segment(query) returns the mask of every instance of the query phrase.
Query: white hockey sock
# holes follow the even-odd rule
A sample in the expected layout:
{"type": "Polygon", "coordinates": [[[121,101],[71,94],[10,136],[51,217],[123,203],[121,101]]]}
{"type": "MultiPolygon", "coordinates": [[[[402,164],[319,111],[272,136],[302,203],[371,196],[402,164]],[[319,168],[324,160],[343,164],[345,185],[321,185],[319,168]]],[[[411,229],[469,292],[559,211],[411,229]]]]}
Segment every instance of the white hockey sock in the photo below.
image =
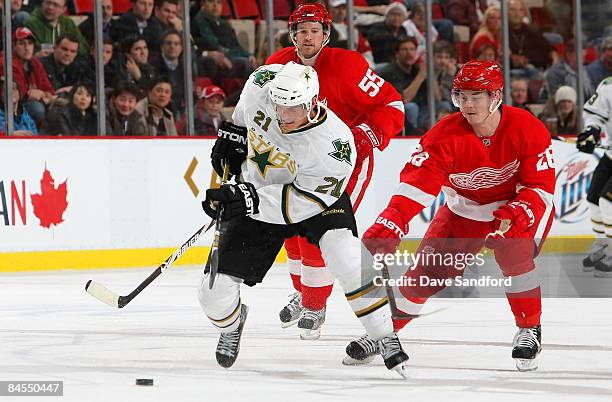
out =
{"type": "Polygon", "coordinates": [[[326,232],[320,240],[319,245],[324,259],[331,272],[339,282],[352,309],[366,330],[369,336],[376,340],[393,333],[393,327],[388,300],[384,287],[374,285],[373,280],[377,272],[371,267],[362,267],[361,260],[361,245],[359,239],[353,236],[349,229],[334,229],[326,232]]]}
{"type": "Polygon", "coordinates": [[[200,283],[198,291],[198,298],[201,306],[211,322],[221,333],[230,332],[236,330],[240,322],[240,312],[241,308],[240,291],[240,285],[243,280],[221,273],[216,276],[213,288],[209,290],[209,274],[205,274],[200,283]]]}
{"type": "Polygon", "coordinates": [[[604,237],[598,235],[605,234],[605,227],[603,222],[603,218],[600,206],[590,202],[588,202],[590,213],[592,226],[593,230],[599,237],[604,237]]]}
{"type": "Polygon", "coordinates": [[[605,233],[608,238],[612,237],[612,202],[604,197],[599,197],[599,207],[601,211],[601,214],[603,218],[603,222],[605,227],[605,233]]]}

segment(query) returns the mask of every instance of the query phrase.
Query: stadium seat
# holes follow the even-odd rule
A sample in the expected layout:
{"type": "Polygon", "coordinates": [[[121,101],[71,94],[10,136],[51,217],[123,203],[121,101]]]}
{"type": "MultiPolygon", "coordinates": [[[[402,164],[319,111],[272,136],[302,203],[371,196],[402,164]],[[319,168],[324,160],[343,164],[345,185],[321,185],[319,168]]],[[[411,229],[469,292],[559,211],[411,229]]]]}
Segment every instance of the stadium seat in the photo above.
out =
{"type": "Polygon", "coordinates": [[[112,1],[113,5],[113,14],[121,14],[131,9],[131,0],[114,0],[112,1]]]}
{"type": "Polygon", "coordinates": [[[232,0],[233,7],[234,13],[234,18],[239,19],[257,19],[261,18],[260,11],[256,1],[250,0],[232,0]]]}
{"type": "Polygon", "coordinates": [[[227,22],[229,22],[236,34],[239,44],[246,50],[251,54],[255,54],[256,40],[255,21],[251,19],[231,19],[227,22]]]}
{"type": "MultiPolygon", "coordinates": [[[[274,0],[273,15],[274,19],[288,19],[292,11],[292,6],[289,0],[274,0]]],[[[266,8],[267,0],[260,0],[259,4],[261,8],[262,16],[265,20],[266,8]]]]}
{"type": "Polygon", "coordinates": [[[228,0],[223,0],[221,15],[223,17],[230,18],[232,17],[232,13],[228,0]]]}
{"type": "Polygon", "coordinates": [[[93,11],[93,0],[74,0],[74,5],[76,14],[85,14],[92,13],[93,11]]]}

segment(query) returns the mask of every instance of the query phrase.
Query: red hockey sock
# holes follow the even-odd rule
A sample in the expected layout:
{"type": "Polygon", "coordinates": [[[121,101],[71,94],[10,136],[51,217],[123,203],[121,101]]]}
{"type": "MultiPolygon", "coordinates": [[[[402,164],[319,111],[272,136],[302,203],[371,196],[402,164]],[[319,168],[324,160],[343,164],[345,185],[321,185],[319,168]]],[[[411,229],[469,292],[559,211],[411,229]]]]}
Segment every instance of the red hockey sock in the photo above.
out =
{"type": "Polygon", "coordinates": [[[319,287],[310,287],[302,284],[302,305],[306,308],[313,310],[320,310],[326,306],[327,300],[331,293],[333,288],[333,284],[325,286],[319,287]]]}
{"type": "Polygon", "coordinates": [[[540,287],[538,287],[529,291],[518,293],[507,294],[509,304],[515,317],[516,325],[521,328],[525,328],[540,325],[541,309],[541,294],[540,287]]]}
{"type": "Polygon", "coordinates": [[[290,275],[293,285],[294,289],[298,291],[298,292],[302,292],[301,275],[290,273],[290,275]]]}

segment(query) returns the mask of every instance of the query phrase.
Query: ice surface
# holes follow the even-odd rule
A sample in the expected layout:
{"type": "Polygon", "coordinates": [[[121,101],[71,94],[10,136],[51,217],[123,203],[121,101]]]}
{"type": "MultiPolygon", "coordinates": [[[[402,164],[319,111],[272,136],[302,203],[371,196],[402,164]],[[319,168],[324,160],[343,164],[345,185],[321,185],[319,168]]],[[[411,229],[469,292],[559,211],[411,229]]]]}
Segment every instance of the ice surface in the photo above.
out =
{"type": "MultiPolygon", "coordinates": [[[[405,401],[548,401],[612,400],[612,299],[543,299],[543,351],[538,372],[518,373],[510,356],[510,344],[516,329],[506,299],[436,299],[429,302],[424,311],[440,307],[449,307],[438,313],[416,320],[400,333],[403,345],[410,356],[410,379],[406,381],[386,370],[379,357],[368,367],[344,367],[341,362],[347,342],[363,332],[338,288],[332,294],[321,339],[317,341],[300,341],[297,327],[281,330],[277,314],[291,292],[286,266],[273,267],[264,284],[251,288],[243,287],[242,300],[250,306],[239,358],[234,367],[228,370],[219,367],[213,357],[218,335],[198,306],[196,288],[201,272],[199,267],[172,268],[122,310],[113,309],[92,298],[84,289],[87,279],[93,279],[121,294],[127,294],[154,269],[124,269],[18,274],[0,275],[0,380],[64,380],[64,397],[60,401],[300,401],[359,400],[380,401],[394,398],[405,401]],[[154,378],[155,387],[135,386],[135,378],[154,378]]],[[[612,293],[612,279],[593,279],[608,282],[612,293]]],[[[576,271],[587,280],[593,275],[576,271]]],[[[25,398],[46,401],[54,398],[25,398]]]]}

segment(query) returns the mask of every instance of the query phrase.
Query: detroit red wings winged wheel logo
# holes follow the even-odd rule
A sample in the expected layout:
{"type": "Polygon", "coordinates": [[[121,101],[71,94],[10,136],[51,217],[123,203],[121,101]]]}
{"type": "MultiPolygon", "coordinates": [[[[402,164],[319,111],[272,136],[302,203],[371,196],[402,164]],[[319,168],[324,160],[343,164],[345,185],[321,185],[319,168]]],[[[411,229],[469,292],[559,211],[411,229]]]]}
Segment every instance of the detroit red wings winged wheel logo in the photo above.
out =
{"type": "Polygon", "coordinates": [[[40,225],[45,228],[50,228],[51,225],[57,225],[63,222],[63,214],[66,210],[68,205],[67,198],[67,185],[66,181],[60,184],[56,188],[53,176],[46,166],[40,181],[41,190],[39,194],[32,194],[31,199],[34,215],[38,217],[40,221],[40,225]]]}
{"type": "Polygon", "coordinates": [[[457,188],[469,190],[475,190],[489,188],[502,184],[512,177],[518,170],[520,165],[517,159],[498,169],[487,167],[481,167],[469,173],[459,173],[449,175],[449,180],[457,188]]]}

